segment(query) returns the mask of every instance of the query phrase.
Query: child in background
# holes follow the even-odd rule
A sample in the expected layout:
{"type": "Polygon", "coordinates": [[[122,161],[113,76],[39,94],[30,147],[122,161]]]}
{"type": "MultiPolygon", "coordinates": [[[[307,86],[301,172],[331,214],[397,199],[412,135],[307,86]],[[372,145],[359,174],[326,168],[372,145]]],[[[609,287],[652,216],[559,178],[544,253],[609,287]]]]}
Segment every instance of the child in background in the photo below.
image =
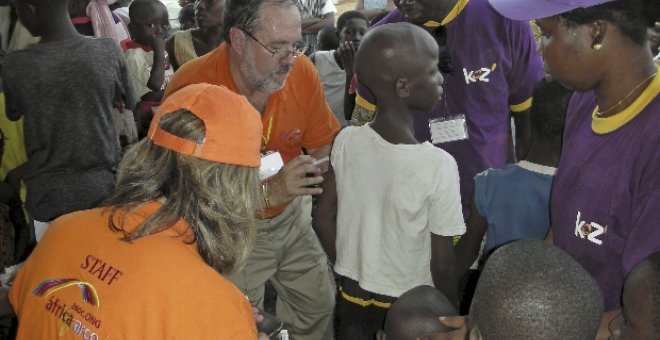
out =
{"type": "Polygon", "coordinates": [[[225,0],[199,0],[194,3],[196,24],[196,28],[188,30],[180,30],[176,32],[166,40],[165,48],[168,53],[170,63],[175,71],[185,63],[200,56],[204,55],[216,49],[224,40],[222,33],[222,21],[224,10],[225,0]]]}
{"type": "Polygon", "coordinates": [[[180,30],[186,30],[198,27],[197,26],[195,14],[195,9],[194,4],[190,3],[186,5],[179,11],[178,20],[180,24],[180,30]]]}
{"type": "Polygon", "coordinates": [[[338,339],[372,339],[383,325],[388,308],[401,294],[419,285],[433,285],[456,305],[458,284],[454,274],[455,259],[452,246],[452,237],[465,231],[460,202],[458,171],[453,157],[428,142],[419,143],[412,134],[413,110],[430,110],[441,94],[443,79],[437,67],[438,47],[434,39],[423,29],[406,22],[381,26],[366,35],[357,54],[356,71],[361,80],[375,93],[379,104],[376,119],[369,125],[345,127],[334,140],[329,169],[324,177],[323,190],[314,214],[314,227],[325,250],[339,275],[341,294],[338,304],[338,339]]]}
{"type": "Polygon", "coordinates": [[[111,39],[93,39],[81,36],[75,29],[69,19],[66,0],[24,0],[16,3],[19,18],[33,35],[41,37],[41,41],[23,50],[10,53],[4,57],[1,73],[4,83],[7,117],[14,121],[24,115],[24,135],[27,161],[24,179],[28,192],[26,205],[28,211],[35,221],[36,237],[38,241],[50,221],[61,215],[74,211],[96,207],[114,191],[116,169],[120,159],[119,141],[115,128],[113,113],[114,105],[134,107],[134,100],[125,62],[117,44],[111,39]]]}
{"type": "Polygon", "coordinates": [[[543,78],[536,86],[533,93],[533,101],[530,115],[532,131],[532,140],[529,152],[523,161],[513,164],[509,164],[501,169],[489,169],[477,175],[474,180],[475,190],[470,215],[467,222],[467,232],[461,238],[455,248],[459,273],[466,273],[477,257],[485,234],[486,240],[483,252],[486,256],[499,246],[517,239],[544,239],[550,226],[549,209],[550,190],[561,150],[561,141],[566,109],[572,92],[564,88],[557,82],[543,78]]]}
{"type": "Polygon", "coordinates": [[[333,50],[339,47],[339,41],[336,28],[334,27],[324,27],[318,32],[317,36],[316,51],[328,51],[333,50]]]}
{"type": "Polygon", "coordinates": [[[459,314],[456,309],[452,304],[445,296],[434,287],[426,285],[422,285],[414,288],[401,295],[398,300],[394,302],[387,313],[384,329],[377,332],[377,340],[417,340],[418,336],[437,333],[447,332],[449,329],[437,321],[439,316],[455,316],[459,314]]]}
{"type": "Polygon", "coordinates": [[[129,13],[131,20],[129,27],[132,39],[121,44],[125,51],[126,62],[132,82],[135,97],[140,99],[137,109],[137,118],[140,136],[144,136],[152,118],[152,108],[159,106],[166,86],[173,74],[173,71],[169,64],[167,54],[165,50],[165,40],[169,25],[169,21],[167,9],[164,4],[157,0],[136,0],[129,6],[129,13]]]}
{"type": "Polygon", "coordinates": [[[368,19],[358,11],[347,11],[338,18],[336,31],[334,33],[339,40],[339,47],[335,49],[327,51],[318,51],[310,56],[316,67],[322,82],[326,98],[331,109],[342,126],[348,125],[344,112],[344,99],[354,73],[354,59],[361,40],[367,31],[368,25],[368,19]]]}

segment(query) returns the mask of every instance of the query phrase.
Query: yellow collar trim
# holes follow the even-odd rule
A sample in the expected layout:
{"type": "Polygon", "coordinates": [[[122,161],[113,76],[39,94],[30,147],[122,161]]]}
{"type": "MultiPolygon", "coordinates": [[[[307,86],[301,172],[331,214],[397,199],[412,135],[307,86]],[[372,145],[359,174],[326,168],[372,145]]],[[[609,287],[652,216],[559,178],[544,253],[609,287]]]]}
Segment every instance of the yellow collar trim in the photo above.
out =
{"type": "Polygon", "coordinates": [[[598,134],[606,134],[614,131],[623,126],[637,116],[660,92],[660,72],[658,72],[652,81],[637,99],[630,105],[622,111],[613,116],[607,117],[599,117],[595,114],[600,110],[597,105],[592,114],[592,130],[598,134]]]}
{"type": "Polygon", "coordinates": [[[433,28],[446,25],[457,17],[462,11],[466,6],[469,0],[458,0],[454,6],[449,12],[447,16],[440,22],[434,21],[430,21],[426,22],[423,26],[429,28],[433,28]]]}

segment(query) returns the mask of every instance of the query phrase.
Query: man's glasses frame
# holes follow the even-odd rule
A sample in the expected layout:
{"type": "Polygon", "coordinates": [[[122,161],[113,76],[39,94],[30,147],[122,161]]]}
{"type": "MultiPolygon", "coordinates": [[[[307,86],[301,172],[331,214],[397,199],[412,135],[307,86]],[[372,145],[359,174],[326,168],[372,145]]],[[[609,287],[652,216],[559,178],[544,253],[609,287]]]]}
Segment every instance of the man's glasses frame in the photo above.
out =
{"type": "Polygon", "coordinates": [[[278,49],[272,50],[268,47],[246,30],[242,30],[245,35],[249,37],[256,42],[268,52],[272,55],[273,58],[283,58],[292,55],[294,58],[302,54],[303,49],[299,46],[300,42],[293,50],[283,49],[278,49]]]}

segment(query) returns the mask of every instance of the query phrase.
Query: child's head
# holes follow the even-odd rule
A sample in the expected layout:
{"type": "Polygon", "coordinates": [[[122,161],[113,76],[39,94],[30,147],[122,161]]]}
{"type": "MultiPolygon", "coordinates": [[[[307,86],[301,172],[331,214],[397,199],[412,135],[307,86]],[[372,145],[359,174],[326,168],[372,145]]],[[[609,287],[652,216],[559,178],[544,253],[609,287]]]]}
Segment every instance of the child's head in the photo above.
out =
{"type": "Polygon", "coordinates": [[[611,323],[616,329],[613,339],[618,340],[633,340],[637,339],[656,340],[660,339],[660,251],[652,254],[636,266],[631,271],[628,275],[625,282],[622,297],[622,313],[611,323]]]}
{"type": "Polygon", "coordinates": [[[336,33],[340,44],[344,43],[346,41],[352,41],[355,43],[359,43],[366,33],[369,25],[368,19],[360,12],[352,10],[353,11],[347,11],[340,15],[337,21],[336,33]]]}
{"type": "Polygon", "coordinates": [[[51,23],[56,23],[67,22],[62,20],[63,17],[68,18],[68,0],[15,0],[11,2],[15,7],[18,18],[27,29],[33,37],[41,37],[47,24],[50,30],[55,29],[51,23]]]}
{"type": "Polygon", "coordinates": [[[178,18],[180,25],[180,29],[183,30],[194,28],[197,26],[196,21],[194,4],[187,4],[179,11],[178,18]]]}
{"type": "Polygon", "coordinates": [[[319,30],[317,34],[316,51],[328,51],[336,49],[339,45],[339,41],[336,34],[336,30],[334,26],[326,26],[319,30]]]}
{"type": "Polygon", "coordinates": [[[356,72],[359,79],[375,96],[380,108],[384,102],[387,105],[403,103],[409,110],[429,111],[442,94],[442,85],[443,79],[438,69],[438,46],[432,36],[422,28],[408,23],[394,23],[379,26],[369,32],[362,41],[356,57],[356,72]]]}
{"type": "Polygon", "coordinates": [[[563,251],[540,240],[519,240],[505,245],[496,250],[489,258],[479,279],[470,312],[484,340],[493,339],[572,339],[594,339],[602,316],[604,305],[600,289],[594,279],[572,258],[563,251]]]}
{"type": "Polygon", "coordinates": [[[530,116],[533,138],[536,139],[545,139],[560,138],[563,132],[565,113],[570,99],[573,92],[565,88],[555,81],[549,78],[544,78],[537,83],[534,88],[532,97],[533,99],[530,111],[530,116]]]}
{"type": "Polygon", "coordinates": [[[128,26],[132,38],[138,43],[145,45],[150,46],[154,38],[158,38],[162,39],[166,38],[169,27],[169,18],[166,6],[158,0],[134,0],[129,7],[130,22],[128,26]]]}
{"type": "Polygon", "coordinates": [[[458,313],[452,304],[442,293],[432,286],[423,285],[414,288],[401,295],[392,305],[387,313],[384,330],[379,332],[377,338],[380,340],[415,340],[418,336],[430,334],[447,332],[449,330],[438,321],[438,317],[443,316],[456,316],[458,313]]]}

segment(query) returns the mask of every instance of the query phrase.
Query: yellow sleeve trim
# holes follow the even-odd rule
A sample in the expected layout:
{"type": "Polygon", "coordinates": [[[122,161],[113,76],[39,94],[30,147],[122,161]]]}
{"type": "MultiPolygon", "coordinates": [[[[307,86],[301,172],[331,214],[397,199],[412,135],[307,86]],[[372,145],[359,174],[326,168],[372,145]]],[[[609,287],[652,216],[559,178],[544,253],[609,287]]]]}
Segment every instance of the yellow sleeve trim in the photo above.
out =
{"type": "Polygon", "coordinates": [[[368,101],[357,93],[356,96],[356,104],[359,106],[364,108],[369,111],[375,112],[376,110],[376,105],[373,104],[368,101]]]}
{"type": "Polygon", "coordinates": [[[366,300],[356,297],[351,296],[347,294],[342,290],[341,293],[342,297],[346,300],[352,303],[365,307],[373,305],[377,307],[383,308],[387,309],[391,307],[391,303],[387,303],[378,301],[373,299],[367,300],[366,300]]]}
{"type": "Polygon", "coordinates": [[[434,21],[429,21],[422,25],[428,28],[433,28],[446,25],[457,17],[462,11],[466,6],[470,0],[458,0],[457,2],[444,19],[440,22],[434,21]]]}
{"type": "Polygon", "coordinates": [[[519,104],[511,105],[509,106],[510,110],[510,111],[515,113],[524,111],[530,108],[532,104],[532,99],[530,96],[530,98],[523,102],[519,104]]]}

